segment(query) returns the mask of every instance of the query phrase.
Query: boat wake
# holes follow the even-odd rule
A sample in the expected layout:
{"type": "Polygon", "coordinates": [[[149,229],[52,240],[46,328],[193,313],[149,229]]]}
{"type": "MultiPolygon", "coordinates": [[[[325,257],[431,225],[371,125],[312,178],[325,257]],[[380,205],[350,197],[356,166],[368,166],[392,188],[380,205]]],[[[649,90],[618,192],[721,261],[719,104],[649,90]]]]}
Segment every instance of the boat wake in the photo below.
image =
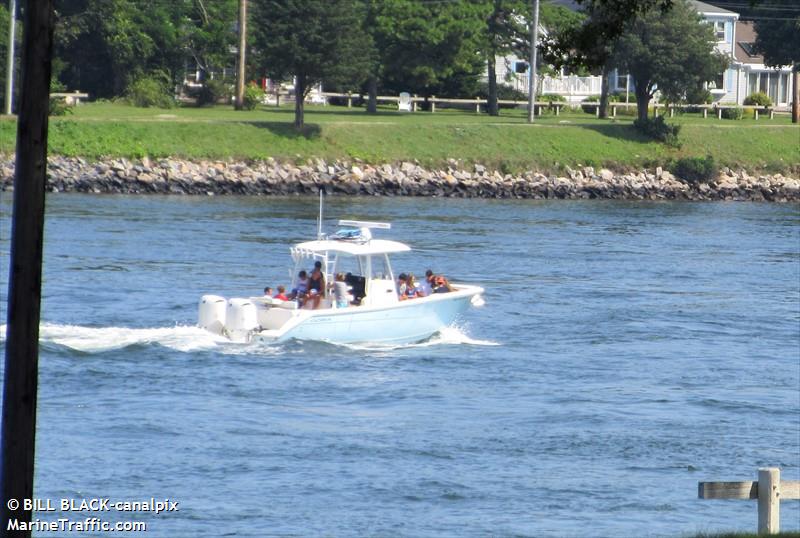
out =
{"type": "Polygon", "coordinates": [[[421,342],[409,344],[333,344],[356,350],[373,351],[388,351],[398,349],[408,349],[447,345],[499,346],[499,343],[488,340],[475,339],[469,336],[463,327],[452,325],[441,329],[427,340],[421,342]]]}
{"type": "MultiPolygon", "coordinates": [[[[98,353],[140,345],[158,345],[182,352],[186,352],[210,349],[228,341],[224,338],[216,336],[198,327],[192,326],[179,326],[159,328],[92,327],[46,323],[40,324],[40,344],[53,344],[86,353],[98,353]]],[[[2,324],[0,340],[5,340],[6,326],[2,324]]]]}
{"type": "MultiPolygon", "coordinates": [[[[156,345],[182,352],[191,352],[217,349],[225,353],[241,354],[253,351],[260,353],[265,351],[265,347],[274,352],[282,349],[282,344],[267,346],[262,343],[239,344],[195,326],[177,326],[158,328],[91,327],[74,325],[43,323],[40,327],[40,341],[43,345],[52,344],[87,354],[99,353],[136,346],[156,345]]],[[[451,326],[443,329],[425,341],[417,343],[400,345],[340,344],[330,344],[339,347],[367,351],[389,351],[393,350],[448,345],[496,346],[500,344],[491,341],[476,339],[469,336],[462,327],[451,326]]],[[[0,324],[0,342],[5,340],[6,326],[0,324]]]]}

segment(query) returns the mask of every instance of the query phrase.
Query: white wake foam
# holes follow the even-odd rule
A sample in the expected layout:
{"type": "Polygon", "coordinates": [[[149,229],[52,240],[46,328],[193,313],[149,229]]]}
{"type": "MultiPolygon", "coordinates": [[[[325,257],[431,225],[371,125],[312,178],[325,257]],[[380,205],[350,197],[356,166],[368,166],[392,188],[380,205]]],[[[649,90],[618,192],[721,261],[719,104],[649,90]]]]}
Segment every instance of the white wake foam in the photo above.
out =
{"type": "MultiPolygon", "coordinates": [[[[189,352],[223,347],[225,353],[236,354],[248,353],[257,350],[261,352],[265,351],[264,346],[257,341],[249,344],[236,344],[227,339],[195,326],[179,326],[157,328],[95,327],[47,323],[40,325],[40,342],[53,343],[86,353],[96,353],[119,349],[134,345],[155,344],[181,352],[189,352]]],[[[428,340],[419,343],[398,345],[364,344],[341,344],[353,350],[374,351],[388,351],[400,349],[446,345],[496,346],[501,344],[491,341],[472,338],[460,326],[451,326],[442,329],[428,340]]],[[[6,325],[0,325],[0,340],[5,339],[6,325]]],[[[279,351],[271,345],[265,347],[274,352],[279,351]]]]}
{"type": "MultiPolygon", "coordinates": [[[[146,328],[142,329],[119,327],[103,327],[99,328],[69,325],[45,323],[40,325],[40,342],[50,342],[83,352],[92,353],[107,351],[139,344],[156,344],[182,352],[186,352],[212,348],[228,341],[224,338],[216,336],[198,327],[190,326],[179,326],[159,328],[146,328]]],[[[5,325],[0,326],[1,338],[5,339],[5,325]]]]}
{"type": "Polygon", "coordinates": [[[466,332],[465,328],[456,325],[452,325],[442,329],[430,338],[422,342],[409,344],[343,344],[344,346],[355,350],[378,351],[389,351],[397,349],[417,348],[444,345],[460,345],[491,346],[498,346],[501,344],[491,341],[472,338],[466,332]]]}

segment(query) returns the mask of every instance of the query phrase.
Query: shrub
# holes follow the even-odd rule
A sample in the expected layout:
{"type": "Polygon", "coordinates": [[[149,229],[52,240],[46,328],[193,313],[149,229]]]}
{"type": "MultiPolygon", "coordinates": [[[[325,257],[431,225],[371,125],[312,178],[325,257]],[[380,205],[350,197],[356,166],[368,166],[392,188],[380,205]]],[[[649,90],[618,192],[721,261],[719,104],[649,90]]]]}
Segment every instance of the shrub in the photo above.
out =
{"type": "Polygon", "coordinates": [[[56,97],[57,98],[51,97],[49,100],[49,116],[61,116],[73,113],[72,107],[68,106],[65,99],[56,97]]]}
{"type": "Polygon", "coordinates": [[[710,104],[713,99],[712,95],[709,90],[701,86],[697,88],[689,90],[686,93],[685,100],[687,104],[710,104]]]}
{"type": "MultiPolygon", "coordinates": [[[[608,103],[619,102],[624,101],[624,93],[621,97],[619,93],[609,93],[608,98],[608,103]]],[[[597,103],[601,100],[599,95],[592,95],[583,100],[582,103],[597,103]]],[[[584,112],[592,114],[596,114],[596,107],[593,105],[590,106],[582,104],[581,107],[584,112]]]]}
{"type": "Polygon", "coordinates": [[[566,98],[564,96],[557,94],[543,94],[535,100],[542,102],[550,102],[548,103],[557,102],[566,102],[566,98]]]}
{"type": "Polygon", "coordinates": [[[679,159],[673,167],[672,172],[678,177],[691,184],[706,183],[714,177],[716,170],[714,159],[711,155],[704,157],[688,157],[679,159]]]}
{"type": "Polygon", "coordinates": [[[196,106],[210,106],[215,104],[221,100],[229,103],[232,93],[232,88],[227,84],[220,80],[214,79],[206,81],[202,87],[188,93],[196,99],[196,106]]]}
{"type": "MultiPolygon", "coordinates": [[[[497,96],[498,100],[514,100],[527,102],[528,97],[527,93],[517,90],[510,86],[503,84],[497,84],[497,96]]],[[[480,84],[476,95],[482,99],[488,99],[489,94],[488,87],[488,82],[480,84]]],[[[498,108],[514,108],[515,105],[500,104],[498,108]]]]}
{"type": "Polygon", "coordinates": [[[261,103],[264,97],[264,91],[257,85],[251,82],[244,89],[243,101],[242,105],[245,110],[254,110],[259,103],[261,103]]]}
{"type": "Polygon", "coordinates": [[[745,98],[743,104],[749,106],[766,106],[764,107],[772,106],[773,102],[771,98],[767,94],[763,92],[757,92],[752,94],[745,98]]]}
{"type": "Polygon", "coordinates": [[[169,108],[174,107],[175,103],[172,93],[162,78],[155,75],[141,76],[130,83],[126,91],[126,98],[131,105],[139,107],[148,107],[169,108]]]}
{"type": "MultiPolygon", "coordinates": [[[[347,97],[341,97],[331,96],[327,98],[328,100],[328,104],[335,106],[340,106],[347,107],[347,97]]],[[[356,107],[360,107],[364,106],[367,100],[366,96],[362,98],[359,94],[353,94],[351,100],[351,106],[356,107]]]]}
{"type": "Polygon", "coordinates": [[[740,120],[743,116],[743,109],[739,107],[732,107],[730,108],[723,108],[721,111],[721,115],[723,119],[740,120]]]}
{"type": "Polygon", "coordinates": [[[635,128],[650,138],[664,143],[671,146],[679,147],[678,137],[680,130],[680,126],[667,124],[662,115],[656,118],[641,120],[638,119],[634,121],[635,128]]]}

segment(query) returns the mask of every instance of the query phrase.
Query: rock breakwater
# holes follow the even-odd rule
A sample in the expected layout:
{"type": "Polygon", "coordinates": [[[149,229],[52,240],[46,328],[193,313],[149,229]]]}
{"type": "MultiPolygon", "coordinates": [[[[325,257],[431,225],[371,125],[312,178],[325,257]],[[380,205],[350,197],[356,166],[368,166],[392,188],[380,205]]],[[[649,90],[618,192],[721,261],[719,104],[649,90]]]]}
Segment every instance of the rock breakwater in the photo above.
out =
{"type": "MultiPolygon", "coordinates": [[[[590,167],[575,169],[566,168],[561,175],[547,175],[535,172],[504,174],[477,164],[466,169],[453,159],[443,169],[429,170],[413,162],[376,165],[354,162],[314,159],[298,164],[270,159],[252,162],[230,161],[194,161],[177,159],[131,160],[122,158],[94,161],[78,158],[52,156],[48,162],[48,191],[123,194],[222,195],[275,195],[316,194],[321,190],[330,195],[350,195],[547,199],[706,200],[738,200],[787,202],[800,201],[800,180],[780,175],[751,175],[745,170],[723,169],[713,181],[693,185],[660,168],[621,173],[590,167]]],[[[12,190],[14,165],[13,158],[0,158],[0,190],[12,190]]]]}

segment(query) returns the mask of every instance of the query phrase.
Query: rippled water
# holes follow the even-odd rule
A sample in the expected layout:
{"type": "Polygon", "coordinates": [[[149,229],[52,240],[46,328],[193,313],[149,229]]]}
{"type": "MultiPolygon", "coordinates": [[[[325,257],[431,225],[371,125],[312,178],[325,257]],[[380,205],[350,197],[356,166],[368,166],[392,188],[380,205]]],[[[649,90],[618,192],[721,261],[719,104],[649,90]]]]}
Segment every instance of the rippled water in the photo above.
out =
{"type": "MultiPolygon", "coordinates": [[[[756,530],[756,502],[697,500],[697,481],[755,479],[758,466],[781,466],[785,480],[800,476],[800,209],[797,205],[694,203],[555,202],[370,198],[327,200],[327,217],[392,221],[391,237],[412,244],[416,251],[395,261],[395,269],[421,273],[428,267],[485,287],[487,304],[429,341],[413,346],[377,348],[294,342],[277,346],[228,344],[194,328],[197,299],[205,293],[244,297],[288,280],[288,245],[315,234],[317,205],[311,198],[192,198],[56,195],[48,199],[38,424],[36,494],[42,498],[178,499],[179,513],[102,516],[108,519],[144,519],[150,536],[675,536],[701,531],[756,530]]],[[[2,293],[7,289],[10,195],[2,198],[2,293]]],[[[800,528],[800,502],[783,502],[783,529],[800,528]]]]}

